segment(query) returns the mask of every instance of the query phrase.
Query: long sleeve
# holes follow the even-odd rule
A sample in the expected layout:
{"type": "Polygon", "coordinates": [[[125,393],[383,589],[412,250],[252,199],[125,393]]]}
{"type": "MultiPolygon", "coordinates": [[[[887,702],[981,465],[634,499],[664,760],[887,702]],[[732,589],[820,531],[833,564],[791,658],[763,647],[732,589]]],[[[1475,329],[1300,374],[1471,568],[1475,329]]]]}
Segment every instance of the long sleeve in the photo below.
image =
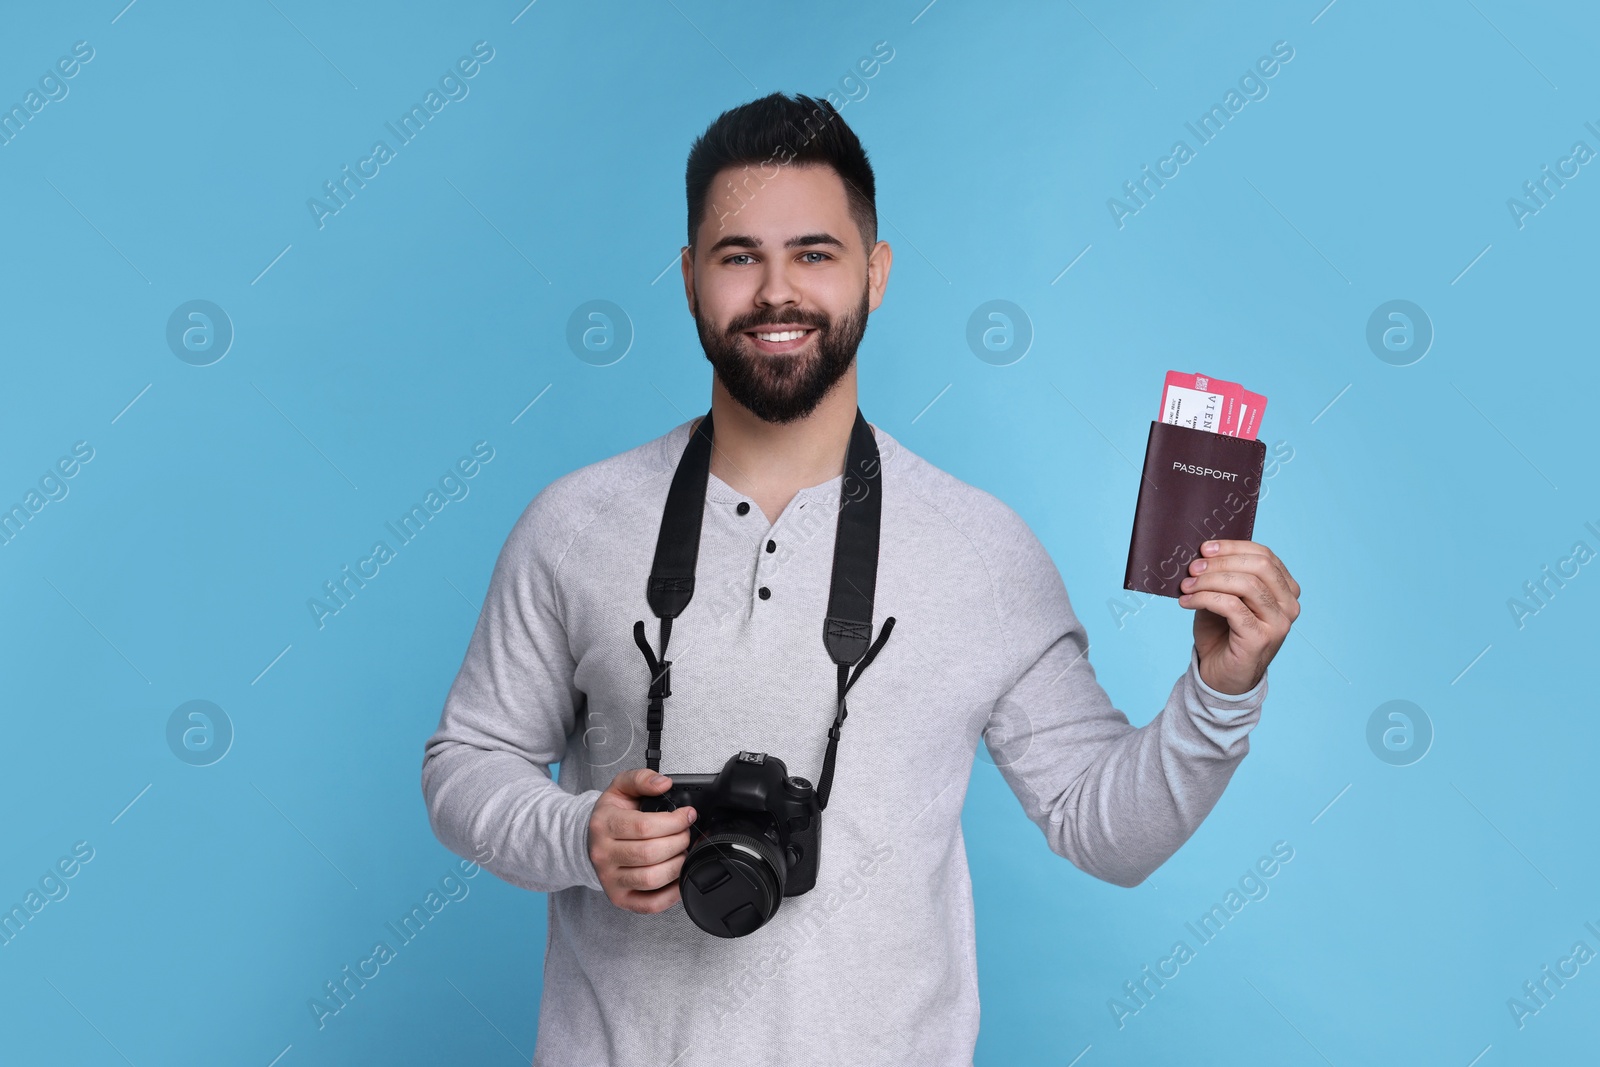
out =
{"type": "Polygon", "coordinates": [[[565,541],[551,533],[549,490],[536,497],[518,520],[499,554],[481,613],[461,667],[447,697],[437,730],[426,743],[421,782],[431,825],[440,842],[508,882],[530,890],[548,892],[579,885],[602,889],[588,854],[588,822],[600,790],[571,795],[550,778],[549,764],[561,761],[583,696],[574,689],[574,665],[556,596],[555,573],[565,541]]]}
{"type": "Polygon", "coordinates": [[[1111,702],[1088,660],[1088,633],[1073,611],[1061,576],[1034,534],[1018,519],[989,562],[1016,680],[995,703],[984,736],[997,766],[1054,852],[1095,877],[1122,886],[1137,886],[1181,847],[1215,805],[1249,747],[1248,734],[1259,718],[1267,687],[1265,675],[1249,692],[1232,697],[1209,688],[1199,676],[1197,655],[1191,643],[1188,669],[1177,679],[1160,713],[1138,729],[1111,702]]]}

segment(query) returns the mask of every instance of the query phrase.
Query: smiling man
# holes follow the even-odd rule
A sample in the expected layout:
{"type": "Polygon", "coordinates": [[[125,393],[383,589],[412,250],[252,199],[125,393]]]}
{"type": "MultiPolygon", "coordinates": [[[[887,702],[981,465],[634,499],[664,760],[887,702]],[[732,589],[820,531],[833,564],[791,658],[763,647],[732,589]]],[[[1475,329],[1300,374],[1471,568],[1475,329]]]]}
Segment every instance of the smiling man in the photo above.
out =
{"type": "Polygon", "coordinates": [[[876,235],[874,173],[855,135],[827,102],[775,94],[723,113],[692,146],[687,167],[688,238],[681,260],[688,306],[713,373],[710,411],[632,449],[559,477],[530,502],[502,548],[476,628],[425,755],[421,783],[436,835],[511,884],[550,894],[536,1065],[879,1064],[970,1065],[980,1022],[973,903],[959,816],[980,738],[1050,849],[1094,877],[1123,886],[1139,885],[1196,831],[1244,757],[1266,693],[1266,671],[1298,614],[1300,588],[1271,549],[1251,541],[1209,542],[1191,563],[1180,605],[1196,610],[1193,645],[1163,707],[1140,729],[1110,702],[1087,658],[1089,639],[1047,550],[1003,502],[931,465],[857,410],[857,348],[887,286],[892,252],[876,235]],[[684,784],[781,759],[788,772],[773,788],[663,803],[684,784]],[[826,808],[815,840],[759,816],[776,793],[794,800],[786,815],[826,808]],[[743,831],[715,819],[757,798],[743,831]],[[661,616],[658,649],[643,636],[650,615],[661,616]],[[662,568],[674,552],[687,553],[687,574],[662,568]],[[706,910],[731,885],[741,903],[706,910]]]}

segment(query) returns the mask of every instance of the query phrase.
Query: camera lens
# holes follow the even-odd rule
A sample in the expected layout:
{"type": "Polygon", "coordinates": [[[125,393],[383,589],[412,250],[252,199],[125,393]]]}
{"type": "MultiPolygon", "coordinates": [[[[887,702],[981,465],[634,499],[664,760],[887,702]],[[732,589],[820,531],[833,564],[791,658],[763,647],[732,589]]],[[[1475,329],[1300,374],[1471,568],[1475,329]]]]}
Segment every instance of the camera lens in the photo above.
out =
{"type": "Polygon", "coordinates": [[[744,936],[763,926],[776,911],[781,901],[788,865],[778,847],[760,829],[729,826],[700,838],[689,848],[680,878],[680,895],[687,913],[695,924],[712,935],[729,938],[744,936]]]}

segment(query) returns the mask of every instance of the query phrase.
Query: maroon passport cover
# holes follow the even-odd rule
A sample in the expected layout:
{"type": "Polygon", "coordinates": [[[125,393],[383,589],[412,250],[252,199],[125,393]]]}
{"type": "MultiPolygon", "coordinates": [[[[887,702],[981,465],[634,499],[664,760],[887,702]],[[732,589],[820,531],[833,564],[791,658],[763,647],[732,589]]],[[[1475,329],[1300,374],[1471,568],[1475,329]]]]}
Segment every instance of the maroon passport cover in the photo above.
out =
{"type": "Polygon", "coordinates": [[[1182,594],[1179,584],[1188,573],[1188,564],[1200,555],[1200,544],[1213,538],[1251,540],[1264,463],[1266,443],[1153,420],[1149,433],[1123,588],[1176,598],[1182,594]]]}

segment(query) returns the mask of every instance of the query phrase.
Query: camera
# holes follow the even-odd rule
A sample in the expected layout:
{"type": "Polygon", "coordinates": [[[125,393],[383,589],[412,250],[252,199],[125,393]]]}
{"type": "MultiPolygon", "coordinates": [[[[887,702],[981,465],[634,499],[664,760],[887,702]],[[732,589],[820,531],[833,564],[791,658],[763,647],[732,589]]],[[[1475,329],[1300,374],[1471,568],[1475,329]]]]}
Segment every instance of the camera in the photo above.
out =
{"type": "Polygon", "coordinates": [[[640,798],[641,811],[670,811],[689,804],[697,810],[690,843],[679,878],[680,898],[691,921],[710,934],[727,938],[746,936],[763,926],[776,912],[783,897],[803,895],[814,887],[818,873],[821,808],[812,784],[803,777],[789,776],[782,760],[763,753],[742,751],[730,758],[717,774],[671,774],[672,787],[661,796],[640,798]]]}

